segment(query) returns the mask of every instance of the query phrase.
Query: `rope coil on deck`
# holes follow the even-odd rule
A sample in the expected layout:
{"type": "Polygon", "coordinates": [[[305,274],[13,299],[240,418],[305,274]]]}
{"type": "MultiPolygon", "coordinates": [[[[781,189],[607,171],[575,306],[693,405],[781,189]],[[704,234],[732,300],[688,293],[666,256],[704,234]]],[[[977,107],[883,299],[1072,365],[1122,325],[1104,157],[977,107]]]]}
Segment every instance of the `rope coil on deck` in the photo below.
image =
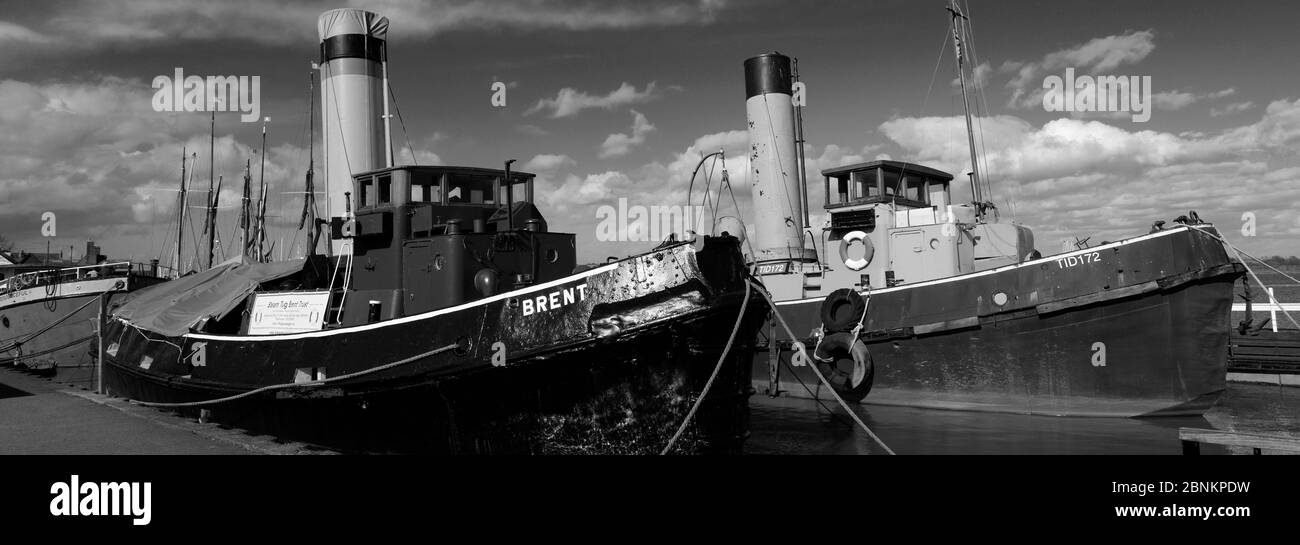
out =
{"type": "Polygon", "coordinates": [[[457,348],[459,344],[452,344],[407,358],[365,370],[330,378],[305,382],[280,384],[266,386],[231,396],[211,400],[192,402],[171,403],[149,402],[130,400],[134,404],[151,407],[170,408],[198,407],[228,402],[270,391],[282,389],[304,387],[314,387],[379,372],[424,359],[457,348]]]}

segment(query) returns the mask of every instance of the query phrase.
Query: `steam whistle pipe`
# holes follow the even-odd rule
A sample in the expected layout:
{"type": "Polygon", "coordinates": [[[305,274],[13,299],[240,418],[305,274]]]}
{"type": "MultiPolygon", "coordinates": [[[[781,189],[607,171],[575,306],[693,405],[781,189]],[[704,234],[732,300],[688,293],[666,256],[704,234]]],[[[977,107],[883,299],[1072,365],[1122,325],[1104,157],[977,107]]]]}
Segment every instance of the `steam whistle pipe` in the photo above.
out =
{"type": "MultiPolygon", "coordinates": [[[[803,107],[802,102],[803,96],[800,101],[793,104],[795,115],[795,137],[800,188],[800,195],[803,223],[802,227],[805,231],[810,228],[808,196],[808,186],[806,174],[805,140],[803,126],[802,111],[803,107]]],[[[799,83],[798,58],[792,58],[792,79],[793,83],[799,83]]]]}
{"type": "Polygon", "coordinates": [[[514,231],[513,216],[513,199],[511,181],[511,166],[516,160],[513,159],[505,161],[505,175],[507,207],[508,231],[514,231]]]}

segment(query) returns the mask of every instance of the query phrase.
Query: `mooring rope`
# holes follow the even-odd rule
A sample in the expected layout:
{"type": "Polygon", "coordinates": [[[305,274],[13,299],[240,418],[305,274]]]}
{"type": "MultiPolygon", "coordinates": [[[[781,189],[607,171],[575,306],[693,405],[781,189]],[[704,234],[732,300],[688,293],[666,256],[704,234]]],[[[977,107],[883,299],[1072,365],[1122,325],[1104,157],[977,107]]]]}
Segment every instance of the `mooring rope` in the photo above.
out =
{"type": "MultiPolygon", "coordinates": [[[[1266,293],[1268,293],[1268,288],[1248,264],[1245,259],[1241,259],[1242,255],[1272,268],[1274,268],[1262,260],[1244,252],[1218,235],[1197,226],[1188,226],[1198,231],[1212,237],[1218,240],[1237,254],[1242,264],[1248,272],[1266,293]]],[[[1297,329],[1300,329],[1300,325],[1295,318],[1270,295],[1270,303],[1280,310],[1297,329]]],[[[1292,280],[1297,280],[1276,269],[1272,269],[1292,280]]]]}
{"type": "Polygon", "coordinates": [[[734,342],[739,329],[744,319],[751,289],[751,282],[746,279],[744,295],[736,321],[722,353],[702,391],[692,406],[684,420],[668,443],[660,453],[661,456],[669,453],[676,442],[685,430],[708,393],[721,369],[734,342]]]}
{"type": "MultiPolygon", "coordinates": [[[[841,406],[866,433],[890,455],[895,454],[860,418],[836,392],[814,363],[809,366],[817,377],[827,388],[831,394],[841,406]]],[[[798,339],[779,312],[775,303],[767,293],[760,289],[759,293],[763,295],[771,308],[773,314],[791,339],[798,339]]],[[[813,360],[807,355],[805,347],[798,345],[797,347],[806,360],[813,360]]]]}
{"type": "Polygon", "coordinates": [[[305,382],[270,385],[232,396],[210,400],[194,402],[170,403],[147,402],[135,400],[129,400],[135,404],[151,407],[169,408],[197,407],[228,402],[270,391],[289,388],[306,387],[313,387],[375,373],[417,361],[457,348],[458,344],[452,344],[407,358],[365,370],[330,378],[305,382]]]}

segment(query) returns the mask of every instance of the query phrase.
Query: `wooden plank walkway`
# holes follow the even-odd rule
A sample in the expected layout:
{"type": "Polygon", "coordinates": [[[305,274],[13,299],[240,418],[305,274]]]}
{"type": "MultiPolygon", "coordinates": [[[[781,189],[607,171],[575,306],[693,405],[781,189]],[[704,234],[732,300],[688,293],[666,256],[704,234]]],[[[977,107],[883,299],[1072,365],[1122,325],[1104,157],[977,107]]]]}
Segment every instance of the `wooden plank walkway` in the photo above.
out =
{"type": "Polygon", "coordinates": [[[1266,330],[1254,335],[1240,335],[1234,330],[1230,337],[1228,367],[1229,372],[1248,373],[1300,374],[1300,331],[1281,331],[1276,333],[1266,330]]]}
{"type": "Polygon", "coordinates": [[[1192,428],[1179,428],[1179,435],[1185,455],[1199,455],[1201,443],[1250,448],[1256,456],[1262,454],[1262,450],[1277,450],[1291,452],[1300,452],[1300,439],[1282,436],[1234,432],[1221,430],[1192,428]]]}

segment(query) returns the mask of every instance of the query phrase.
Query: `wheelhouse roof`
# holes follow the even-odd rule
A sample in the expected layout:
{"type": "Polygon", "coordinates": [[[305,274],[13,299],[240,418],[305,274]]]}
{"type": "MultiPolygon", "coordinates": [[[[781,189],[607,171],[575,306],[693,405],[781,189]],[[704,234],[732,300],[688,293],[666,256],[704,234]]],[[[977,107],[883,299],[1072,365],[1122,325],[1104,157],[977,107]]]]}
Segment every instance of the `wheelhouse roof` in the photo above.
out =
{"type": "MultiPolygon", "coordinates": [[[[395,165],[395,166],[371,170],[354,174],[353,177],[368,176],[382,173],[402,170],[411,171],[456,174],[491,176],[503,176],[505,170],[475,167],[432,165],[395,165]]],[[[535,178],[536,174],[520,171],[511,170],[511,178],[535,178]]]]}
{"type": "Polygon", "coordinates": [[[824,177],[838,177],[856,171],[866,170],[879,167],[883,167],[915,173],[951,181],[953,176],[945,172],[914,163],[890,160],[877,160],[873,161],[821,170],[824,177]]]}

